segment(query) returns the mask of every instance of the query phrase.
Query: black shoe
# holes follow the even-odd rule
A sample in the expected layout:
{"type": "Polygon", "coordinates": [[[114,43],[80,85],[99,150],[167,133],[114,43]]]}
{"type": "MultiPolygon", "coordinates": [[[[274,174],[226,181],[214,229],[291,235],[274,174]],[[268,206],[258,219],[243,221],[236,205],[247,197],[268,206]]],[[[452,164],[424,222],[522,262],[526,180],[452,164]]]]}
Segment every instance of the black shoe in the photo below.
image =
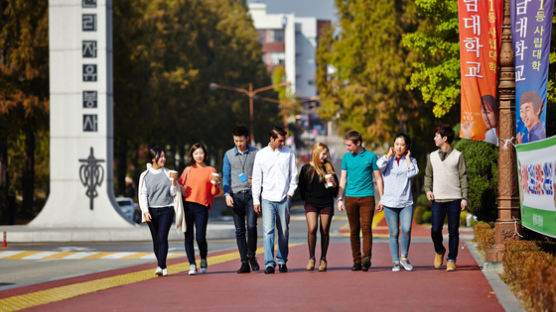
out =
{"type": "Polygon", "coordinates": [[[274,274],[275,270],[273,266],[270,266],[266,267],[266,268],[264,272],[264,274],[274,274]]]}
{"type": "Polygon", "coordinates": [[[362,271],[368,271],[371,265],[371,262],[369,257],[365,257],[362,262],[361,268],[362,266],[362,271]]]}
{"type": "Polygon", "coordinates": [[[249,261],[251,268],[252,271],[259,271],[260,268],[255,257],[251,258],[250,257],[249,261]]]}
{"type": "Polygon", "coordinates": [[[360,271],[362,268],[361,264],[359,263],[354,263],[351,269],[353,271],[360,271]]]}
{"type": "Polygon", "coordinates": [[[242,264],[239,270],[237,270],[238,275],[239,274],[244,273],[249,273],[251,271],[249,265],[246,263],[242,263],[242,264]]]}
{"type": "Polygon", "coordinates": [[[286,264],[278,264],[279,268],[279,272],[284,273],[288,272],[288,270],[286,264]]]}

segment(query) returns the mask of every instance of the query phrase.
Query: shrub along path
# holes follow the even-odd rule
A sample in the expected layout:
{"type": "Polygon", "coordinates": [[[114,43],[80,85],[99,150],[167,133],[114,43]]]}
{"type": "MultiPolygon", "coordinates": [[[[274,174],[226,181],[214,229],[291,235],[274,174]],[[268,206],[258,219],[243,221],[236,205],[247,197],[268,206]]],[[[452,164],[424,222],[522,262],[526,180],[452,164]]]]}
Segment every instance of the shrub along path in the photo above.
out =
{"type": "MultiPolygon", "coordinates": [[[[315,310],[348,311],[362,310],[391,311],[423,310],[430,311],[503,311],[491,288],[468,250],[461,245],[457,271],[434,270],[432,266],[432,242],[416,242],[411,244],[410,259],[415,267],[413,272],[392,272],[388,242],[374,242],[372,266],[369,272],[352,272],[349,242],[331,243],[328,256],[329,268],[327,272],[307,272],[304,268],[306,264],[306,245],[299,245],[290,247],[289,272],[266,275],[261,272],[237,275],[238,254],[234,251],[209,254],[209,273],[189,277],[186,271],[187,265],[182,258],[169,260],[169,276],[162,278],[152,278],[154,264],[143,265],[8,290],[0,292],[0,310],[10,310],[15,302],[31,311],[77,311],[82,310],[109,311],[141,311],[146,310],[169,311],[300,311],[315,310]],[[67,291],[75,292],[76,296],[68,296],[67,291]],[[59,288],[59,293],[48,293],[59,288]]],[[[262,251],[258,252],[258,260],[262,264],[262,251]]]]}

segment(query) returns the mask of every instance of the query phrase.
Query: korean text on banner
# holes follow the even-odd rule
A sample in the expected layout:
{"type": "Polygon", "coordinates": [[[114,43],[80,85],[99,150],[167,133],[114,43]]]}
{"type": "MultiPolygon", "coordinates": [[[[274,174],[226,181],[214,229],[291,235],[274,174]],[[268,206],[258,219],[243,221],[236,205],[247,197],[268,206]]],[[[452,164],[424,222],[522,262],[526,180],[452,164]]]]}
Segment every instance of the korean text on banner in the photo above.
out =
{"type": "Polygon", "coordinates": [[[458,0],[459,31],[460,41],[461,91],[461,127],[460,136],[466,138],[497,144],[498,105],[496,99],[497,75],[503,7],[503,0],[458,0]]]}
{"type": "Polygon", "coordinates": [[[516,133],[517,143],[524,143],[546,138],[545,124],[546,120],[547,86],[548,77],[550,44],[553,9],[554,4],[552,0],[511,0],[511,26],[515,65],[516,99],[516,133]]]}
{"type": "Polygon", "coordinates": [[[556,185],[556,160],[554,156],[556,153],[556,135],[550,138],[516,146],[519,182],[520,203],[521,211],[522,225],[534,231],[556,238],[556,197],[555,193],[556,185]]]}

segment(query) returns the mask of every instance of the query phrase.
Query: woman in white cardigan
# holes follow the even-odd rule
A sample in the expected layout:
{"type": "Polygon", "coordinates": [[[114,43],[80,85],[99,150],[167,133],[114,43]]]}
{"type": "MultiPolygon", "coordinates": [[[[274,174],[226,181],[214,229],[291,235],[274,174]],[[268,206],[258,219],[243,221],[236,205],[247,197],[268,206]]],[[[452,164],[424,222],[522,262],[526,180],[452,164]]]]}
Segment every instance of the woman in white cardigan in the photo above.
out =
{"type": "Polygon", "coordinates": [[[158,264],[155,274],[159,276],[164,276],[168,275],[166,262],[168,251],[168,236],[171,225],[174,218],[174,198],[180,194],[177,182],[177,172],[168,170],[164,167],[166,162],[165,153],[163,149],[157,146],[155,146],[149,149],[149,153],[152,163],[147,165],[147,170],[141,174],[139,184],[139,202],[143,217],[143,222],[147,222],[153,239],[153,248],[158,264]]]}

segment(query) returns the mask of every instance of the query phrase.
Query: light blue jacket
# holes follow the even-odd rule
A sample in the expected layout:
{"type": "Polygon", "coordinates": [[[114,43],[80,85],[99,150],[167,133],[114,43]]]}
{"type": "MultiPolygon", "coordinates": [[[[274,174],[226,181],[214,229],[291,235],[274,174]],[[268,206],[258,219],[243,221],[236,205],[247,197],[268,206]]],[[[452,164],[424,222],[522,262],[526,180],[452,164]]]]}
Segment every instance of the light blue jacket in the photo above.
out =
{"type": "Polygon", "coordinates": [[[408,168],[406,159],[404,154],[398,163],[394,155],[388,160],[384,155],[377,160],[377,165],[383,176],[384,190],[384,194],[380,202],[385,206],[391,208],[403,208],[413,204],[413,200],[411,188],[411,179],[418,174],[419,170],[415,158],[411,157],[411,166],[408,168]]]}

